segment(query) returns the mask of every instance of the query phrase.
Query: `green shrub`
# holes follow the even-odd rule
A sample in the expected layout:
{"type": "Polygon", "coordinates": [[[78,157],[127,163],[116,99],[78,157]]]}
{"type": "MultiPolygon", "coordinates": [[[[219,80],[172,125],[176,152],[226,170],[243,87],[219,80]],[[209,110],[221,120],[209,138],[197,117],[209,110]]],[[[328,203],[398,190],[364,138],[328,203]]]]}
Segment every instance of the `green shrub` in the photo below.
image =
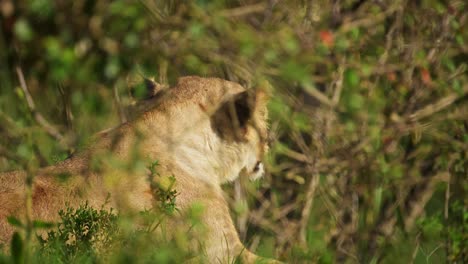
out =
{"type": "Polygon", "coordinates": [[[47,232],[46,238],[39,237],[40,246],[38,252],[40,257],[44,259],[44,263],[93,263],[100,259],[105,259],[118,239],[120,234],[120,230],[118,224],[118,217],[110,208],[110,211],[102,209],[96,210],[86,203],[75,209],[69,207],[59,212],[60,219],[57,229],[47,232]]]}

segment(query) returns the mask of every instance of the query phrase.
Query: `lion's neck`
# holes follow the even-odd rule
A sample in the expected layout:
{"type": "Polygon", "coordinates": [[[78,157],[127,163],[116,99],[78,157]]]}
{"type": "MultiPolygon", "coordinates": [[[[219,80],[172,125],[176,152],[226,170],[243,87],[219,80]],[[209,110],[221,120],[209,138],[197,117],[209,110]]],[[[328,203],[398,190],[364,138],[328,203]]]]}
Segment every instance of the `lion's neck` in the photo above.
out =
{"type": "MultiPolygon", "coordinates": [[[[169,167],[176,167],[175,171],[181,171],[186,174],[212,185],[219,185],[225,182],[234,180],[245,165],[240,163],[243,159],[239,149],[232,147],[228,148],[222,143],[220,138],[214,133],[208,123],[199,122],[200,126],[188,128],[177,128],[167,131],[160,127],[141,126],[137,128],[147,136],[139,145],[141,149],[144,158],[149,158],[153,161],[158,160],[160,164],[169,167]]],[[[120,138],[120,147],[117,147],[119,155],[123,160],[127,159],[125,156],[130,154],[132,146],[135,146],[135,137],[130,135],[136,134],[128,131],[122,131],[123,137],[120,138]]],[[[122,126],[120,129],[125,130],[122,126]]]]}
{"type": "Polygon", "coordinates": [[[221,145],[220,139],[210,130],[207,130],[194,136],[194,135],[184,139],[181,143],[176,146],[173,152],[173,158],[175,165],[189,175],[210,184],[219,185],[237,176],[239,170],[234,161],[229,164],[226,164],[228,153],[220,147],[221,145]]]}

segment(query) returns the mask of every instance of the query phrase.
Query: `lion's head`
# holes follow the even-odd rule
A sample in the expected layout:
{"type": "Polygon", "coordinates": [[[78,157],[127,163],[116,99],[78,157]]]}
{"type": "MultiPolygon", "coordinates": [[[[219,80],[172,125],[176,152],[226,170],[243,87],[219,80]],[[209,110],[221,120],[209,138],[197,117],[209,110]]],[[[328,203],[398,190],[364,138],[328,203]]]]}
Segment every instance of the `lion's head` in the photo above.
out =
{"type": "Polygon", "coordinates": [[[155,93],[148,104],[152,106],[134,121],[140,132],[144,133],[146,139],[143,147],[147,155],[154,159],[160,160],[168,166],[176,166],[187,173],[210,183],[218,184],[236,179],[240,174],[247,174],[251,179],[255,179],[263,175],[263,165],[261,161],[268,148],[267,143],[267,97],[262,91],[247,90],[237,83],[215,78],[185,77],[180,79],[174,87],[162,92],[155,93]]]}

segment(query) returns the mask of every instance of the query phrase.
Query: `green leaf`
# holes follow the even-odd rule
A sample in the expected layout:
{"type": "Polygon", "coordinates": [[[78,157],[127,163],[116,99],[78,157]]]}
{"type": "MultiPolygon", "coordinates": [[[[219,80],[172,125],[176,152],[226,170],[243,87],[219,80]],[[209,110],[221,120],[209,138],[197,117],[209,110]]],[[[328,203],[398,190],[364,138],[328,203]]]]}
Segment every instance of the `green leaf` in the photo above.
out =
{"type": "Polygon", "coordinates": [[[299,51],[299,45],[296,39],[292,37],[290,38],[288,38],[283,44],[285,49],[289,54],[294,55],[298,53],[299,51]]]}
{"type": "Polygon", "coordinates": [[[270,114],[276,118],[288,118],[291,112],[288,104],[278,97],[274,97],[270,100],[269,105],[270,114]]]}
{"type": "Polygon", "coordinates": [[[354,93],[350,95],[348,99],[349,100],[348,103],[349,110],[353,111],[361,109],[364,103],[364,97],[357,93],[354,93]]]}
{"type": "Polygon", "coordinates": [[[192,23],[188,29],[189,33],[195,38],[199,38],[203,36],[205,29],[204,30],[204,25],[196,22],[194,23],[192,23]]]}
{"type": "Polygon", "coordinates": [[[346,87],[350,87],[354,88],[358,86],[360,82],[360,78],[356,70],[352,69],[349,69],[345,71],[344,76],[344,82],[346,87]]]}
{"type": "Polygon", "coordinates": [[[459,34],[457,34],[455,38],[458,45],[459,44],[461,46],[465,45],[464,44],[464,39],[463,35],[459,34]]]}
{"type": "Polygon", "coordinates": [[[354,40],[359,40],[360,36],[360,32],[361,33],[359,28],[357,27],[353,27],[350,32],[351,36],[353,39],[354,40]]]}
{"type": "Polygon", "coordinates": [[[379,186],[374,192],[374,212],[377,216],[379,212],[381,207],[382,202],[382,198],[383,188],[379,186]]]}
{"type": "Polygon", "coordinates": [[[19,219],[18,219],[14,217],[11,216],[7,217],[7,219],[8,223],[12,225],[13,226],[18,227],[22,227],[24,226],[19,219]]]}
{"type": "Polygon", "coordinates": [[[301,131],[310,131],[311,127],[310,122],[310,118],[308,115],[301,113],[295,113],[292,118],[294,124],[296,128],[297,128],[301,131]]]}
{"type": "Polygon", "coordinates": [[[36,220],[32,222],[33,226],[33,227],[38,229],[45,228],[45,229],[54,227],[55,225],[55,224],[51,222],[47,222],[38,220],[36,220]]]}
{"type": "Polygon", "coordinates": [[[11,243],[11,254],[13,261],[13,263],[23,263],[23,254],[24,246],[21,237],[18,232],[15,232],[13,235],[11,243]]]}
{"type": "Polygon", "coordinates": [[[53,14],[54,10],[54,5],[51,0],[30,0],[26,3],[30,8],[31,12],[42,18],[46,18],[53,14]]]}
{"type": "Polygon", "coordinates": [[[104,71],[106,76],[107,77],[111,79],[111,78],[115,78],[119,73],[121,69],[121,67],[120,62],[118,57],[111,57],[113,58],[109,59],[107,63],[104,71]]]}
{"type": "Polygon", "coordinates": [[[372,74],[373,70],[372,66],[368,64],[364,64],[361,66],[361,70],[362,74],[366,77],[368,77],[372,74]]]}
{"type": "Polygon", "coordinates": [[[18,19],[14,25],[14,31],[16,35],[20,40],[24,41],[28,41],[32,39],[33,37],[33,32],[28,22],[24,19],[18,19]]]}
{"type": "Polygon", "coordinates": [[[308,82],[310,79],[310,74],[308,69],[306,65],[299,64],[299,63],[294,60],[290,60],[280,65],[282,66],[280,66],[281,75],[286,79],[289,81],[304,82],[308,82]]]}

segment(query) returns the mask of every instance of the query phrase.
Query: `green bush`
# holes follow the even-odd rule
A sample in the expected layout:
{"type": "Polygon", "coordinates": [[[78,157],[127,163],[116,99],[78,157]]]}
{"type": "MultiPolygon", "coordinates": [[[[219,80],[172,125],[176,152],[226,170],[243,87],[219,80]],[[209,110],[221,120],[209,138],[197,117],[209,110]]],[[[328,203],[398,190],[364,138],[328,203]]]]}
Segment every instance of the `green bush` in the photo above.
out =
{"type": "Polygon", "coordinates": [[[107,211],[103,209],[97,210],[92,208],[86,203],[76,209],[68,207],[63,211],[62,209],[59,213],[60,218],[57,230],[53,230],[48,232],[45,239],[39,236],[40,245],[39,250],[39,254],[44,263],[93,263],[106,257],[119,235],[119,229],[117,221],[117,215],[111,211],[107,211]]]}

